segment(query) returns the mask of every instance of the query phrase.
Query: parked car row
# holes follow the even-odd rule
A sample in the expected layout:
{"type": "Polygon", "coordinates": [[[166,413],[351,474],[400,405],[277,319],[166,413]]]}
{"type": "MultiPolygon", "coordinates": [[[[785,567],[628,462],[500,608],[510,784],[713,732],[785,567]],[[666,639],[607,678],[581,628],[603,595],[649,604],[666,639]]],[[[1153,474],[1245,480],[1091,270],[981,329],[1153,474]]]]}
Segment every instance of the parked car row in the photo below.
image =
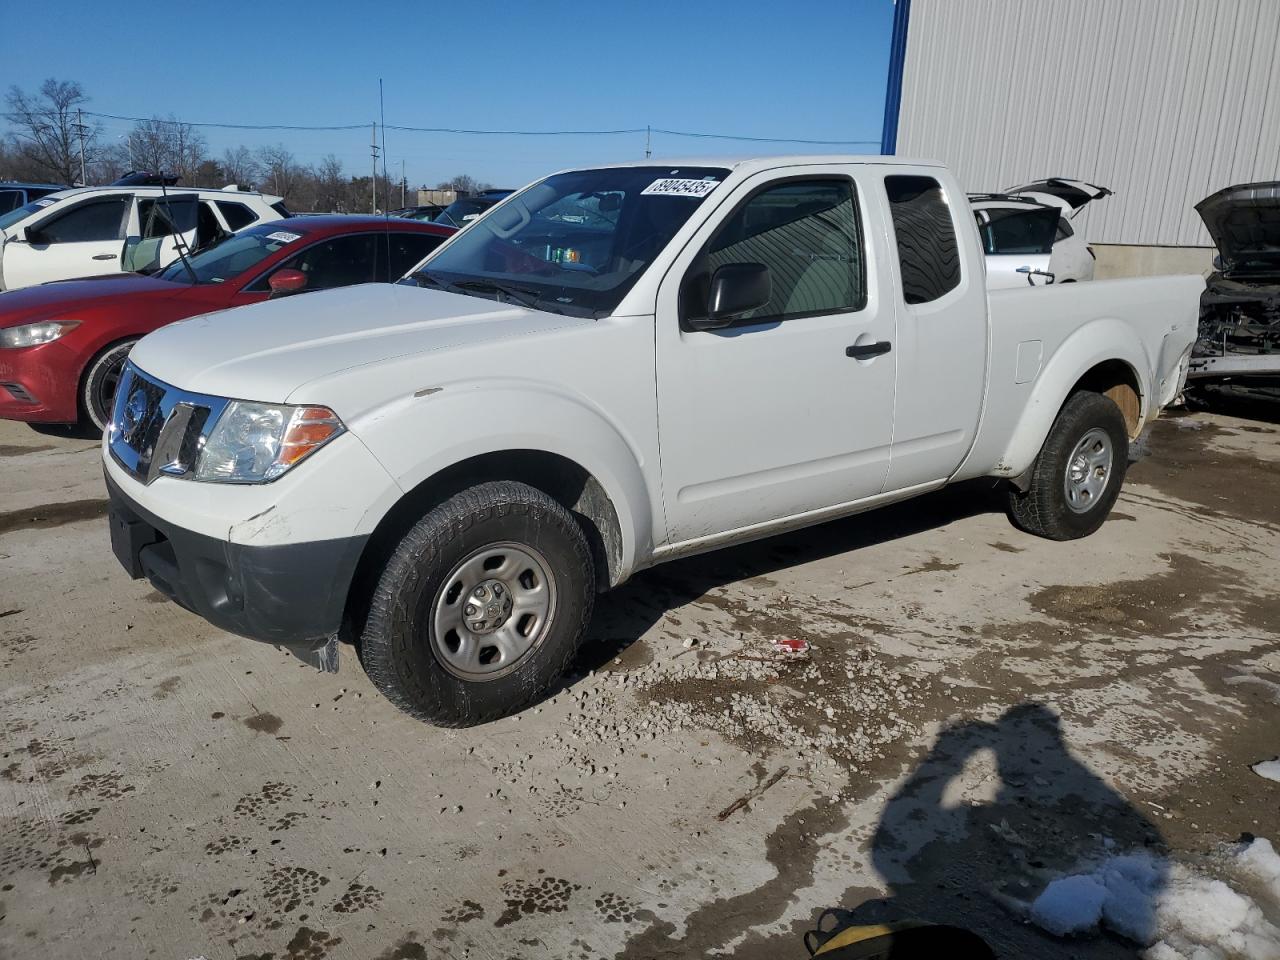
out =
{"type": "Polygon", "coordinates": [[[130,273],[44,284],[0,294],[0,417],[36,423],[71,423],[100,435],[107,423],[116,385],[128,354],[138,339],[162,326],[186,318],[295,293],[372,282],[388,282],[398,279],[454,231],[441,225],[362,216],[325,216],[271,220],[272,208],[254,210],[244,204],[245,214],[257,212],[261,221],[216,244],[177,259],[152,276],[130,273]]]}

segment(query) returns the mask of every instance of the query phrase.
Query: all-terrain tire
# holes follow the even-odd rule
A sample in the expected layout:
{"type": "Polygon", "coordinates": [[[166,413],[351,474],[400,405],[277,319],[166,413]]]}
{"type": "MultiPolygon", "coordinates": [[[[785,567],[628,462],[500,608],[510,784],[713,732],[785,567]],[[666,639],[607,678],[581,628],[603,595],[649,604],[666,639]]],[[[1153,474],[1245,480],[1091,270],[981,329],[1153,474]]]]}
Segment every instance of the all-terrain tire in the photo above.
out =
{"type": "Polygon", "coordinates": [[[1095,392],[1080,391],[1071,395],[1061,409],[1032,468],[1029,486],[1025,492],[1010,488],[1008,499],[1008,513],[1013,523],[1024,531],[1053,540],[1069,540],[1091,535],[1104,522],[1119,495],[1128,463],[1128,437],[1123,414],[1111,399],[1095,392]],[[1090,431],[1103,431],[1111,444],[1111,456],[1104,487],[1082,508],[1073,509],[1068,500],[1067,475],[1073,456],[1090,431]]]}
{"type": "Polygon", "coordinates": [[[115,389],[128,356],[139,339],[135,338],[112,345],[91,361],[81,382],[80,405],[82,417],[79,429],[87,435],[101,436],[110,420],[115,389]]]}
{"type": "Polygon", "coordinates": [[[580,645],[590,619],[595,595],[595,572],[587,540],[572,514],[548,495],[521,482],[486,482],[458,493],[432,510],[405,534],[393,551],[372,593],[368,615],[358,644],[361,661],[372,682],[392,703],[410,715],[438,726],[461,727],[484,723],[519,710],[542,696],[563,674],[580,645]],[[446,582],[461,562],[497,543],[529,547],[545,560],[554,585],[554,601],[546,624],[533,647],[504,675],[482,680],[463,679],[446,667],[434,631],[435,604],[457,585],[446,582]]]}

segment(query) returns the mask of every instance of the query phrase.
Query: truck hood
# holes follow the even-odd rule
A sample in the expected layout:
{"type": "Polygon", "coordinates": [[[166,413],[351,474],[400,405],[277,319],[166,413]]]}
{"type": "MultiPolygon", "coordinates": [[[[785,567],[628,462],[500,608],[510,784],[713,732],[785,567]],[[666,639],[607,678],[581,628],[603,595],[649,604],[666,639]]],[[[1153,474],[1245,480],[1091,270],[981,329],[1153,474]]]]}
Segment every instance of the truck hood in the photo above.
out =
{"type": "Polygon", "coordinates": [[[189,287],[135,274],[114,274],[106,276],[41,284],[0,293],[0,327],[9,327],[38,320],[73,317],[76,310],[88,307],[98,308],[114,300],[122,301],[145,297],[170,297],[179,295],[189,287]]]}
{"type": "Polygon", "coordinates": [[[1280,182],[1264,182],[1231,186],[1217,192],[1199,202],[1195,208],[1206,226],[1221,256],[1225,272],[1237,274],[1252,273],[1274,275],[1280,272],[1280,182]]]}
{"type": "Polygon", "coordinates": [[[359,366],[409,355],[450,349],[574,326],[591,325],[594,321],[534,310],[507,303],[405,285],[365,284],[283,298],[180,321],[142,338],[129,358],[146,373],[181,389],[215,396],[283,403],[303,384],[359,366]]]}

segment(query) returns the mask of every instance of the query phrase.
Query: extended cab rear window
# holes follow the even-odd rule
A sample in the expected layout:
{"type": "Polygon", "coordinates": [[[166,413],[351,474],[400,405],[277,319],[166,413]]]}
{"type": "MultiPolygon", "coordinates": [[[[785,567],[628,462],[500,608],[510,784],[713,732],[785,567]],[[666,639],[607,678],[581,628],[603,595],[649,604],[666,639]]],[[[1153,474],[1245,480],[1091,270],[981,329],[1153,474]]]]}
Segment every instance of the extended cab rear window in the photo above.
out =
{"type": "Polygon", "coordinates": [[[937,300],[959,285],[961,278],[959,253],[950,207],[939,183],[931,177],[914,175],[892,175],[885,178],[900,265],[904,300],[908,304],[922,304],[937,300]]]}

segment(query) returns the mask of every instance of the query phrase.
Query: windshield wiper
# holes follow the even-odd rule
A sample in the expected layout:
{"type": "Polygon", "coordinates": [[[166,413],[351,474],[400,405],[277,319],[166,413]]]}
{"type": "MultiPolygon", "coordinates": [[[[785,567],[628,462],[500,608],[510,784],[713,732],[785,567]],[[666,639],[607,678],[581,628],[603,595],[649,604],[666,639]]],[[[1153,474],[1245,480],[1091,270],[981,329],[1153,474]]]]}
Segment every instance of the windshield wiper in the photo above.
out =
{"type": "Polygon", "coordinates": [[[465,295],[489,293],[499,294],[499,302],[510,301],[531,309],[536,309],[561,314],[566,312],[559,307],[550,305],[536,290],[489,279],[468,279],[453,281],[446,280],[426,270],[421,270],[410,274],[411,278],[421,286],[432,286],[448,292],[456,292],[465,295]]]}

